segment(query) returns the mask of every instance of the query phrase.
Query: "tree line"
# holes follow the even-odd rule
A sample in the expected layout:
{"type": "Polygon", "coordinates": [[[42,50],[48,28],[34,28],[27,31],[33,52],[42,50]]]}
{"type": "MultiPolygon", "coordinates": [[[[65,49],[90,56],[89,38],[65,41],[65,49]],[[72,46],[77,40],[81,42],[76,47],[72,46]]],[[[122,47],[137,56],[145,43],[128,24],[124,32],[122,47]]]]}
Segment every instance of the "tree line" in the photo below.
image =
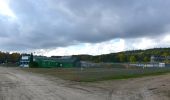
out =
{"type": "Polygon", "coordinates": [[[81,60],[86,61],[97,62],[95,63],[102,62],[106,62],[121,63],[134,62],[132,63],[141,62],[150,62],[150,59],[152,55],[159,56],[170,56],[170,48],[152,48],[154,49],[140,50],[134,50],[121,52],[108,54],[94,56],[90,55],[73,55],[79,58],[81,60]]]}
{"type": "MultiPolygon", "coordinates": [[[[136,50],[126,51],[122,52],[114,53],[107,54],[94,56],[90,55],[73,55],[73,56],[78,58],[83,61],[87,61],[99,63],[97,62],[107,62],[120,63],[135,62],[133,63],[138,62],[150,62],[150,58],[152,55],[159,56],[170,56],[170,48],[153,48],[155,49],[140,50],[136,50]]],[[[21,56],[21,54],[19,53],[12,53],[4,52],[0,52],[0,61],[1,65],[3,63],[19,63],[21,56]]]]}
{"type": "Polygon", "coordinates": [[[5,63],[19,63],[21,56],[19,53],[14,53],[4,52],[0,52],[0,64],[5,63]]]}

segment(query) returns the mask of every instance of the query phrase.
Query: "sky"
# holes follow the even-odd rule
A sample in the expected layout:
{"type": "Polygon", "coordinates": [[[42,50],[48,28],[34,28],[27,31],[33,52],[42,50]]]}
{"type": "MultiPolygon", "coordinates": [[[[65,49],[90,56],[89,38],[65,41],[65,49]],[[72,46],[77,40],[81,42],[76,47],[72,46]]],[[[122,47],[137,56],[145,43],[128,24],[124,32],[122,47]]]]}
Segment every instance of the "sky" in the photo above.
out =
{"type": "Polygon", "coordinates": [[[17,52],[25,53],[30,52],[34,52],[35,54],[48,56],[57,55],[70,55],[85,54],[96,55],[138,49],[144,49],[162,47],[170,47],[170,4],[170,0],[0,0],[0,51],[17,52]]]}

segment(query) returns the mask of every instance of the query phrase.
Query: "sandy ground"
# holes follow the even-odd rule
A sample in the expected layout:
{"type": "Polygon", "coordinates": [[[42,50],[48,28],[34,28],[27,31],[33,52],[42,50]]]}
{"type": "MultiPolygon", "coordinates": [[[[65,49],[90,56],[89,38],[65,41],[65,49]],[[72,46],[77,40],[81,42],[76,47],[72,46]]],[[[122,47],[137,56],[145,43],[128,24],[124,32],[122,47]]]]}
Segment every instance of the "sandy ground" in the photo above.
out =
{"type": "Polygon", "coordinates": [[[0,100],[170,100],[170,74],[158,76],[141,78],[124,80],[107,81],[103,82],[89,83],[81,83],[65,81],[60,79],[48,76],[44,76],[39,74],[25,72],[16,68],[6,68],[0,67],[0,100]]]}

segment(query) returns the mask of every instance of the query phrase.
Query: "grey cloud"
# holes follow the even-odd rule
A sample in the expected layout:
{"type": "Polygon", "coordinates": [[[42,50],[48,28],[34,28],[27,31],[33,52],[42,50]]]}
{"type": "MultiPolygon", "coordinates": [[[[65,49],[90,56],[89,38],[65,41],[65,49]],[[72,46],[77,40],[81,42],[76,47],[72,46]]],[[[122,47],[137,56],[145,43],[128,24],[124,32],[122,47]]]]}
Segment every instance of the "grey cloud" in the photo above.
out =
{"type": "Polygon", "coordinates": [[[6,18],[5,16],[1,15],[0,16],[0,37],[5,37],[5,38],[10,36],[12,33],[17,34],[18,30],[18,28],[16,27],[18,27],[15,23],[10,21],[8,17],[6,18]]]}
{"type": "Polygon", "coordinates": [[[16,22],[4,21],[3,20],[8,20],[0,15],[0,28],[1,30],[0,37],[9,36],[9,40],[0,45],[3,46],[7,45],[12,49],[18,48],[23,49],[29,49],[50,48],[64,46],[73,45],[79,43],[95,43],[109,40],[119,38],[135,38],[144,37],[159,36],[165,33],[169,32],[168,28],[170,24],[170,5],[169,7],[170,1],[168,0],[114,0],[10,0],[10,7],[16,16],[17,18],[16,22]]]}

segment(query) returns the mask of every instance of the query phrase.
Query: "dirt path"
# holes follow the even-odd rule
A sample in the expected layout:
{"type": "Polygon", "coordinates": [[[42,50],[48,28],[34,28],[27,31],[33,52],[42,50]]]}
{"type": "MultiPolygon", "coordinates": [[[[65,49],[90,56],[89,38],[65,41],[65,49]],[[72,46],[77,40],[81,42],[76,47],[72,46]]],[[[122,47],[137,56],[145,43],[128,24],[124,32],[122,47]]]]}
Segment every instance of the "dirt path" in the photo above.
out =
{"type": "Polygon", "coordinates": [[[50,81],[48,79],[38,75],[34,74],[27,73],[22,71],[11,68],[1,68],[0,66],[0,100],[102,100],[106,99],[102,97],[97,94],[90,93],[90,92],[78,89],[74,89],[72,88],[66,87],[65,82],[64,82],[61,80],[57,80],[56,82],[50,81]]]}
{"type": "Polygon", "coordinates": [[[92,83],[83,83],[67,82],[53,77],[43,76],[42,75],[25,72],[14,68],[6,68],[0,67],[0,100],[170,100],[170,75],[165,75],[153,77],[149,77],[136,79],[125,80],[113,81],[102,82],[92,83]]]}
{"type": "Polygon", "coordinates": [[[108,98],[105,100],[170,100],[170,74],[165,75],[157,76],[156,76],[140,78],[124,80],[121,80],[109,81],[102,82],[90,84],[88,85],[92,87],[97,87],[105,89],[108,91],[108,98]]]}

